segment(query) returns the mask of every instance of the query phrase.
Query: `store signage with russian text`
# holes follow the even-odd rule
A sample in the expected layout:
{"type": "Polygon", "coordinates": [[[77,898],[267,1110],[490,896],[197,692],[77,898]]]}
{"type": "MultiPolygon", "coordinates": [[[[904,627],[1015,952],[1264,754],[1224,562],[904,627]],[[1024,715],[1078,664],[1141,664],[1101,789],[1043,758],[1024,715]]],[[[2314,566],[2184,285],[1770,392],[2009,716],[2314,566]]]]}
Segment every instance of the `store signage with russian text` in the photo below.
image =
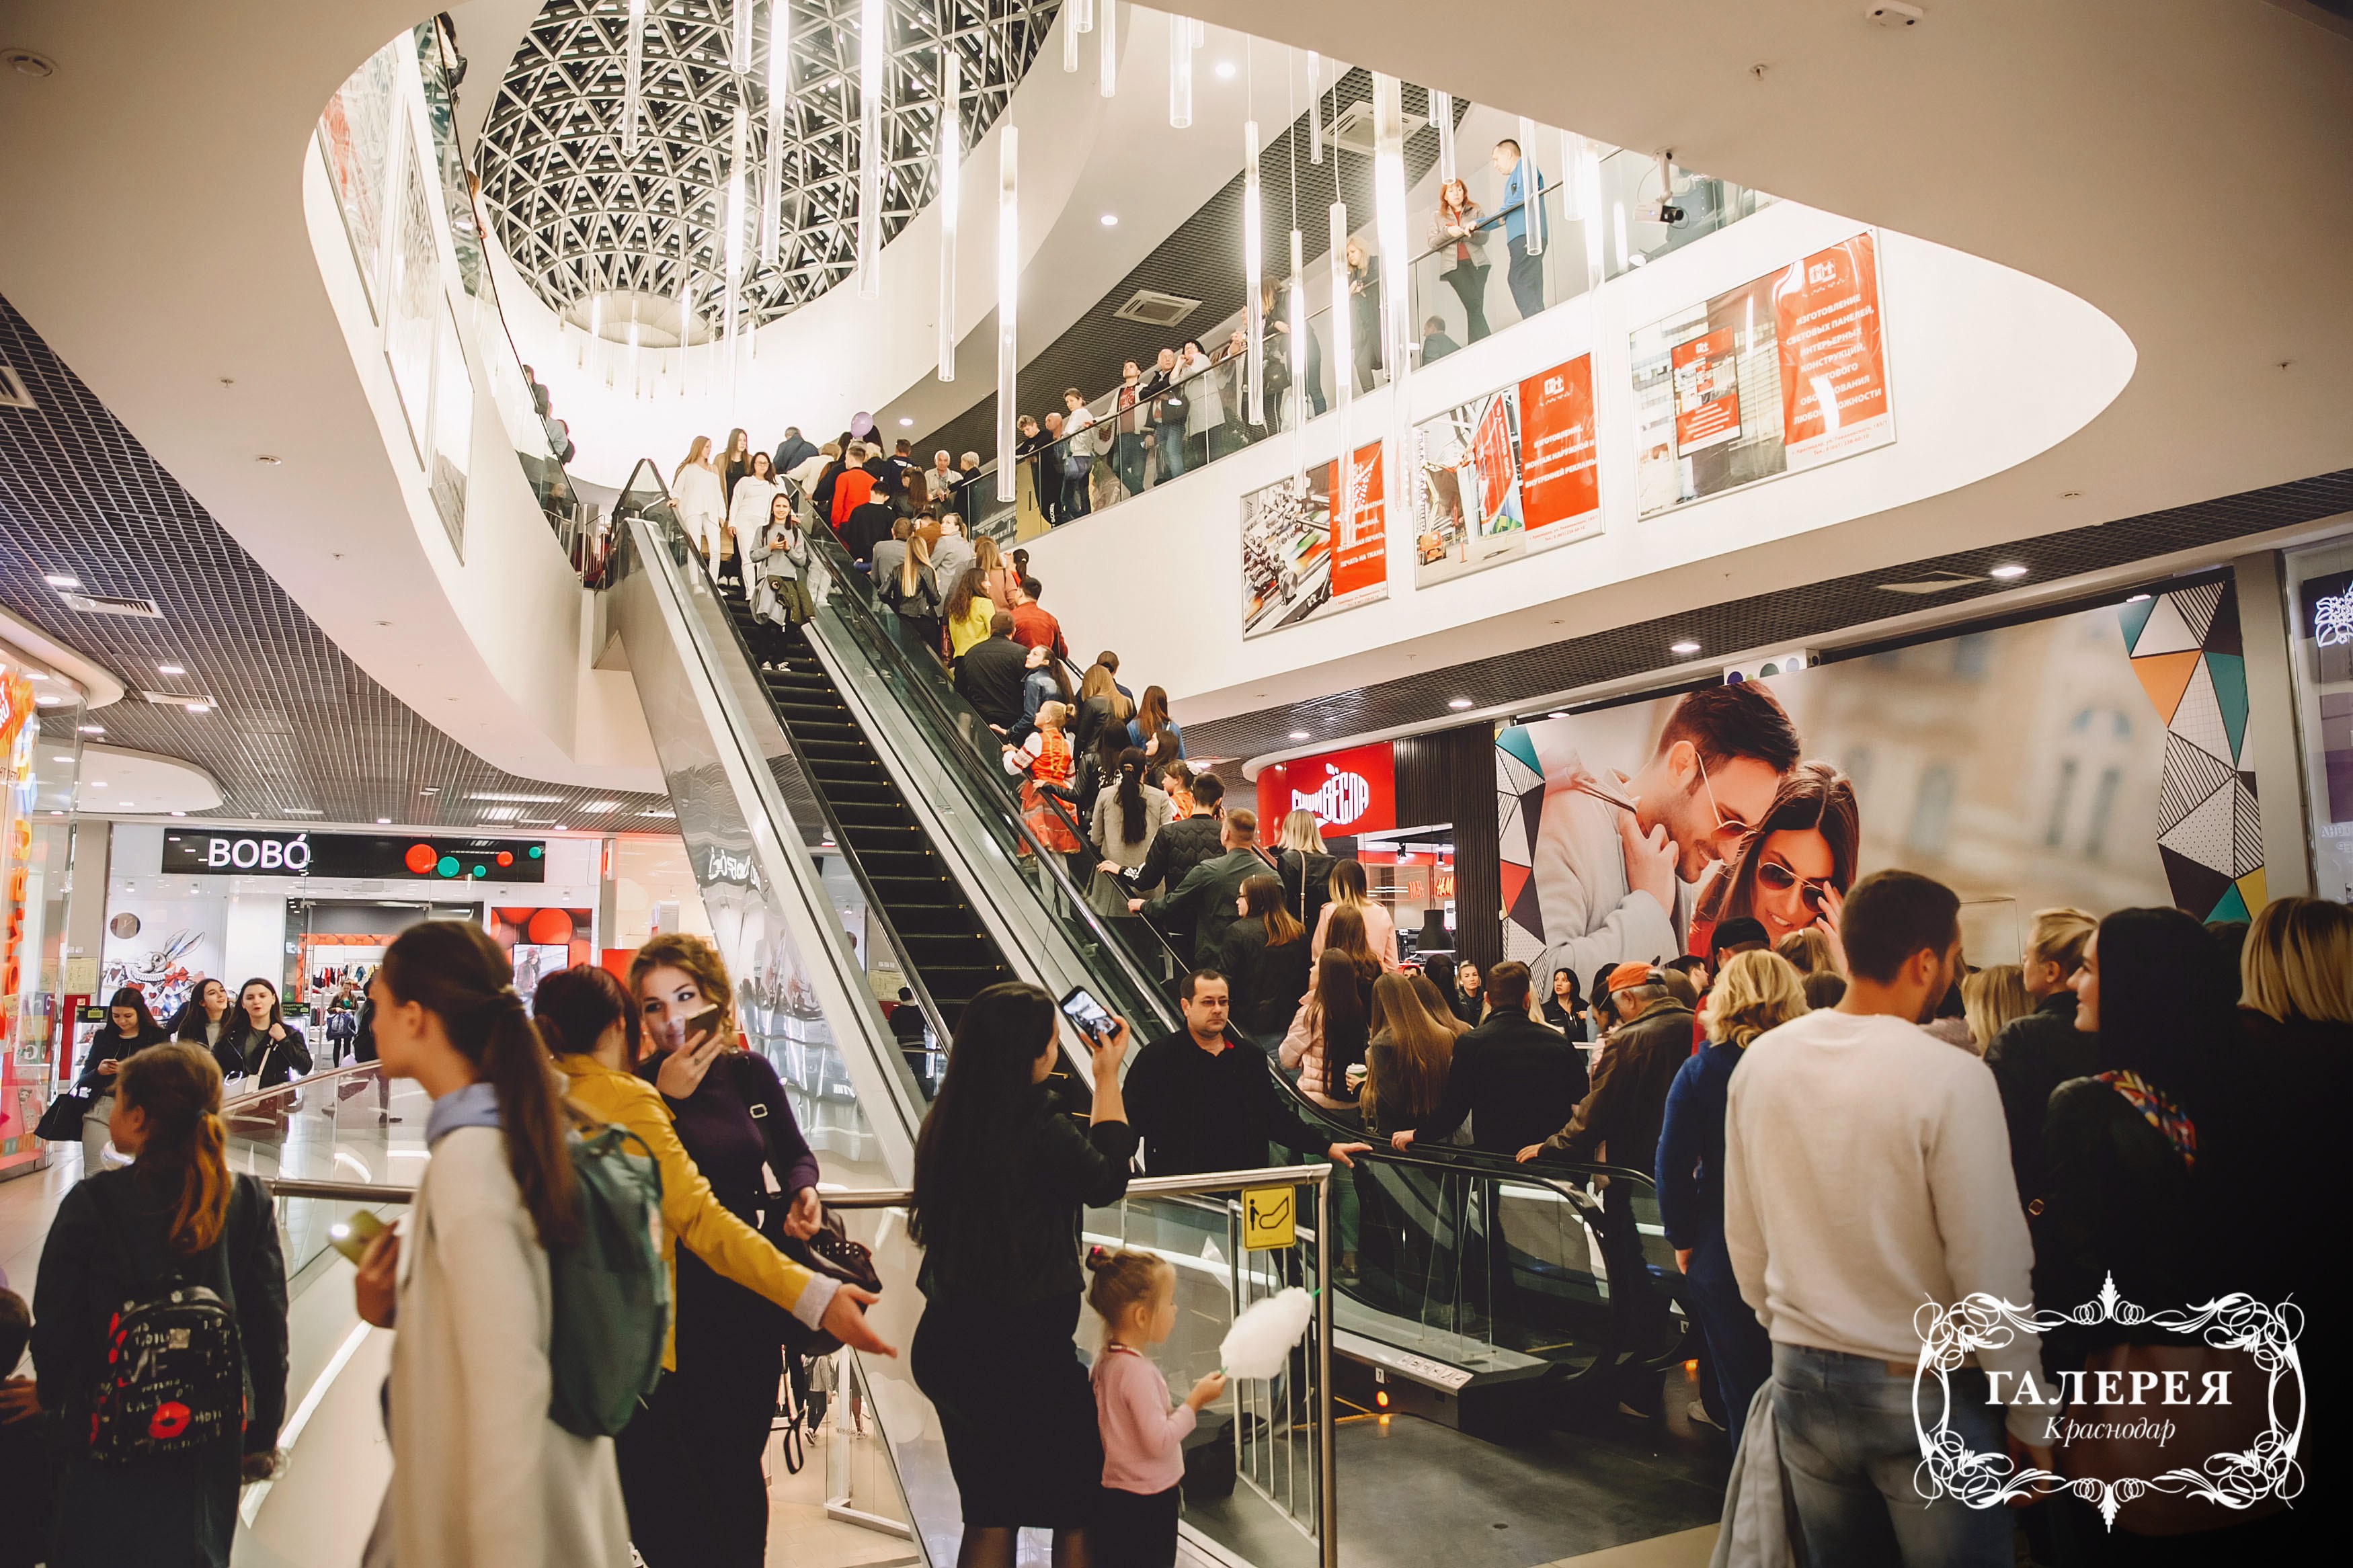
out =
{"type": "Polygon", "coordinates": [[[1271,764],[1262,769],[1256,781],[1264,842],[1271,843],[1284,816],[1293,809],[1305,809],[1316,816],[1322,835],[1328,837],[1389,830],[1397,826],[1392,743],[1379,742],[1271,764]]]}

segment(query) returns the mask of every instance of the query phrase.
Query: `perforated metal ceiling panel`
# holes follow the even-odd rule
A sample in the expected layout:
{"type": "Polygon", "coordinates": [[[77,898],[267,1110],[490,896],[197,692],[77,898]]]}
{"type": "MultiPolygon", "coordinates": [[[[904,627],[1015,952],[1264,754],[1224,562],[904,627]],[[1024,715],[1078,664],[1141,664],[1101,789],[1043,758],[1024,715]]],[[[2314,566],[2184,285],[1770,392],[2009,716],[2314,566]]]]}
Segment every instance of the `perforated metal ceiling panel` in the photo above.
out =
{"type": "Polygon", "coordinates": [[[2010,560],[2031,562],[2037,581],[2056,581],[2353,511],[2353,468],[2189,505],[1974,551],[1935,556],[1790,590],[1746,597],[1525,649],[1510,658],[1452,665],[1315,700],[1185,725],[1188,751],[1201,755],[1243,759],[1302,746],[1291,734],[1306,730],[1320,742],[1443,719],[1452,700],[1466,697],[1473,709],[1538,701],[1553,694],[1656,671],[1662,687],[1711,674],[1717,666],[1704,653],[1677,669],[1670,645],[1688,637],[1709,651],[1804,646],[1810,639],[1934,605],[1940,607],[2003,592],[2010,584],[1985,577],[1989,568],[2010,560]],[[1926,599],[1892,592],[1884,585],[1917,582],[1942,573],[1962,574],[1977,580],[1926,599]]]}
{"type": "Polygon", "coordinates": [[[473,826],[504,804],[519,808],[502,826],[668,829],[638,813],[669,806],[665,797],[585,790],[518,778],[489,764],[424,720],[363,672],[142,446],[4,300],[0,298],[0,357],[20,375],[35,406],[0,408],[0,597],[15,614],[117,674],[132,695],[90,716],[107,743],[190,760],[210,772],[223,791],[220,816],[371,822],[382,816],[406,826],[473,826]],[[154,601],[162,618],[78,613],[44,579],[50,574],[76,578],[86,594],[154,601]],[[206,715],[142,700],[141,690],[214,697],[220,706],[206,715]],[[467,799],[475,792],[551,798],[496,805],[467,799]],[[157,672],[166,663],[185,668],[178,678],[157,672]]]}

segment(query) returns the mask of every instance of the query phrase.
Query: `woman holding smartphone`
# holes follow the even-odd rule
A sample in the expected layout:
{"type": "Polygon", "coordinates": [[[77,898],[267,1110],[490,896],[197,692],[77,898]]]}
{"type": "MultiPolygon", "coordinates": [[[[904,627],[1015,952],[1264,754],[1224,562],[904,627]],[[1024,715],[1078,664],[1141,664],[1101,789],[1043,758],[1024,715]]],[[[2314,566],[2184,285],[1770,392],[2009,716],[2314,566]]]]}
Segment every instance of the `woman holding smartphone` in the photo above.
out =
{"type": "Polygon", "coordinates": [[[134,987],[121,987],[111,998],[108,1021],[92,1039],[83,1069],[75,1085],[75,1093],[91,1096],[82,1121],[83,1175],[87,1177],[101,1173],[111,1116],[116,1104],[115,1081],[121,1064],[134,1054],[165,1041],[166,1036],[151,1011],[142,993],[134,987]]]}
{"type": "Polygon", "coordinates": [[[1021,1527],[1051,1529],[1055,1563],[1086,1563],[1086,1527],[1096,1505],[1103,1458],[1090,1378],[1072,1344],[1083,1285],[1078,1230],[1082,1208],[1115,1203],[1125,1193],[1135,1142],[1122,1102],[1119,1069],[1129,1039],[1125,1021],[1111,1017],[1108,1035],[1089,1035],[1093,1094],[1090,1127],[1082,1133],[1046,1088],[1060,1057],[1058,1006],[1045,991],[1020,982],[987,986],[967,1005],[955,1029],[941,1086],[918,1136],[908,1234],[926,1250],[918,1282],[927,1303],[912,1344],[914,1380],[936,1408],[961,1500],[964,1531],[958,1568],[1011,1568],[1021,1527]]]}
{"type": "MultiPolygon", "coordinates": [[[[714,1268],[691,1247],[676,1258],[675,1375],[667,1378],[621,1437],[623,1475],[638,1543],[651,1568],[691,1563],[696,1568],[757,1568],[765,1560],[768,1503],[761,1468],[784,1369],[785,1316],[769,1299],[714,1268]]],[[[718,952],[696,935],[659,933],[632,958],[628,983],[649,1052],[636,1072],[659,1090],[683,1150],[722,1205],[747,1226],[805,1240],[821,1222],[818,1163],[797,1127],[776,1071],[764,1056],[739,1048],[732,982],[718,952]],[[779,1189],[772,1197],[765,1178],[772,1171],[779,1189]]]]}

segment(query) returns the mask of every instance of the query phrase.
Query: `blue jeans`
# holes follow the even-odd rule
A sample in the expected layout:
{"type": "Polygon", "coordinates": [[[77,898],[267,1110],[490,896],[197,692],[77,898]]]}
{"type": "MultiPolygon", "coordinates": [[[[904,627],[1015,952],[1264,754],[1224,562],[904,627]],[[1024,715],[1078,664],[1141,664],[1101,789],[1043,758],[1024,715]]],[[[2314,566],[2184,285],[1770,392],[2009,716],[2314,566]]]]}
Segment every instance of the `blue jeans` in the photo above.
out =
{"type": "Polygon", "coordinates": [[[1132,495],[1144,489],[1147,456],[1142,433],[1119,433],[1114,445],[1114,464],[1121,484],[1132,495]]]}
{"type": "Polygon", "coordinates": [[[1159,481],[1164,482],[1180,476],[1185,470],[1186,427],[1181,424],[1166,424],[1149,426],[1155,442],[1155,449],[1159,460],[1159,481]]]}
{"type": "MultiPolygon", "coordinates": [[[[1948,1497],[1928,1502],[1915,1486],[1914,1474],[1922,1458],[1911,1406],[1913,1381],[1909,1365],[1891,1372],[1889,1363],[1808,1347],[1776,1342],[1772,1348],[1773,1406],[1779,1448],[1812,1568],[1902,1563],[1903,1568],[2010,1568],[2013,1516],[2007,1507],[1974,1509],[1948,1497]]],[[[1982,1372],[1965,1370],[1951,1374],[1951,1431],[1978,1454],[2000,1454],[2004,1448],[2004,1410],[1987,1402],[1988,1384],[1982,1372]]],[[[1939,1412],[1926,1405],[1935,1391],[1923,1391],[1922,1424],[1932,1427],[1939,1412]]]]}
{"type": "Polygon", "coordinates": [[[1772,1374],[1772,1347],[1768,1335],[1741,1295],[1720,1228],[1694,1247],[1684,1282],[1709,1352],[1709,1361],[1723,1398],[1732,1448],[1738,1451],[1749,1406],[1757,1391],[1772,1374]]]}
{"type": "Polygon", "coordinates": [[[1531,319],[1545,309],[1542,258],[1529,255],[1525,237],[1508,238],[1507,248],[1509,258],[1507,282],[1521,320],[1531,319]]]}

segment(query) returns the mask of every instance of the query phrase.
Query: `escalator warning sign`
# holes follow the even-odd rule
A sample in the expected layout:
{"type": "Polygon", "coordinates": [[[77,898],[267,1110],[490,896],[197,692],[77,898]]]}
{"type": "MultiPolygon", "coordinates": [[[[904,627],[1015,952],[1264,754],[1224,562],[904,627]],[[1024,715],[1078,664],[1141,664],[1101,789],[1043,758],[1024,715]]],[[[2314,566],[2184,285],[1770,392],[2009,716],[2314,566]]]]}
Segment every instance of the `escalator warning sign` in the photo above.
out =
{"type": "Polygon", "coordinates": [[[1241,1194],[1243,1247],[1248,1250],[1288,1249],[1296,1244],[1295,1191],[1288,1185],[1244,1190],[1241,1194]]]}

